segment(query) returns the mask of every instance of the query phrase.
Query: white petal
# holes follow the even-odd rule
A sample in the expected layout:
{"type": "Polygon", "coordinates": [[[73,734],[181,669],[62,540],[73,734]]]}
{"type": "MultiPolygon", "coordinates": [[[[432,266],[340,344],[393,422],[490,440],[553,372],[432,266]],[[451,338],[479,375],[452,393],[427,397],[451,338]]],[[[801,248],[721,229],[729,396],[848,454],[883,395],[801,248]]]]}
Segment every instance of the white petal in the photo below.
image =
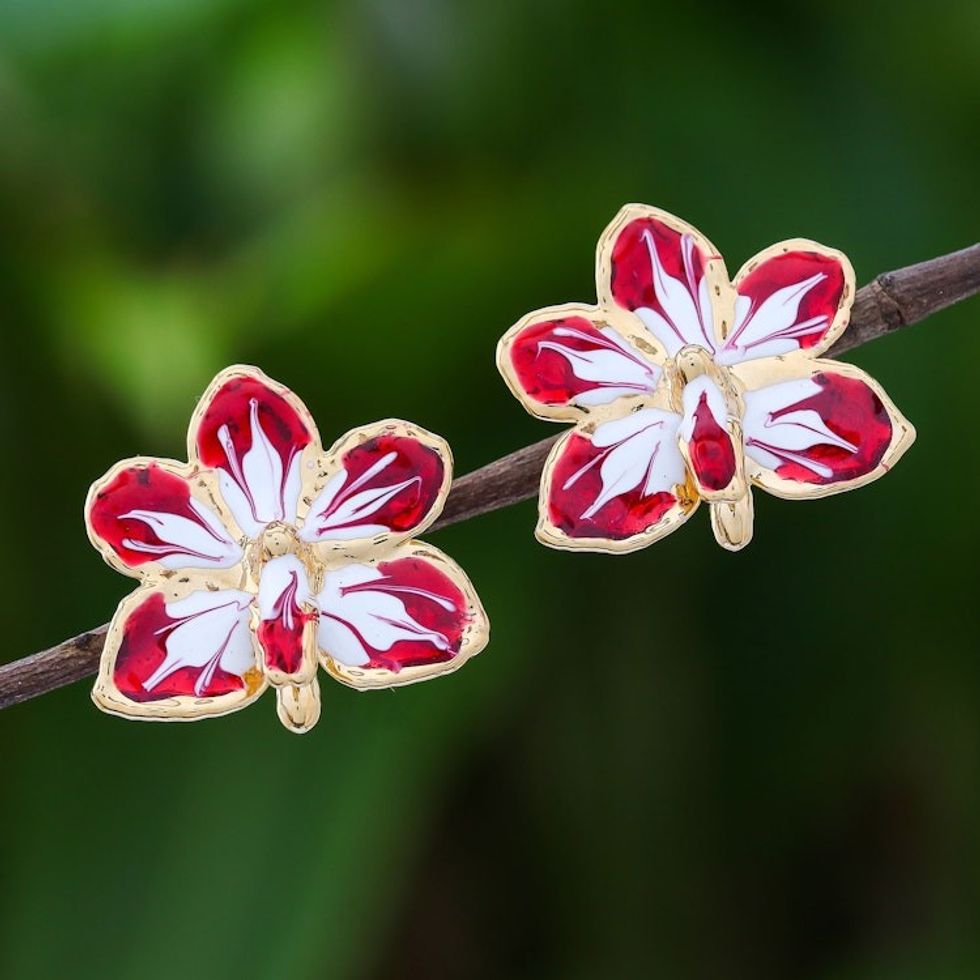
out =
{"type": "Polygon", "coordinates": [[[284,519],[281,489],[283,485],[283,462],[262,427],[258,414],[258,403],[255,399],[251,405],[250,417],[252,442],[242,461],[242,471],[254,505],[254,512],[256,519],[265,523],[284,519]]]}
{"type": "Polygon", "coordinates": [[[299,453],[289,461],[289,472],[284,474],[284,462],[263,428],[259,416],[259,404],[257,399],[252,399],[249,412],[250,447],[239,460],[227,425],[218,429],[218,437],[224,449],[229,471],[221,470],[220,481],[223,495],[239,526],[250,536],[256,536],[266,524],[276,521],[294,521],[300,488],[300,458],[299,453]]]}

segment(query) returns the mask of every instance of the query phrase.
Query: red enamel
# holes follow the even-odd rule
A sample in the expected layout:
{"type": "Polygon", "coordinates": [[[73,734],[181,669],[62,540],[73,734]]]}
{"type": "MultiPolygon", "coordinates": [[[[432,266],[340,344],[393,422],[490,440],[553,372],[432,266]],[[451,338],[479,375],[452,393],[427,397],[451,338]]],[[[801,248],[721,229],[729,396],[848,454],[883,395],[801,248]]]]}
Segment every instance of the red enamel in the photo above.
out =
{"type": "Polygon", "coordinates": [[[667,274],[688,285],[688,290],[696,300],[697,294],[696,283],[703,277],[707,257],[696,244],[692,252],[693,283],[689,278],[683,259],[682,234],[655,218],[638,218],[627,224],[619,234],[613,246],[611,264],[611,292],[616,303],[627,309],[648,308],[664,313],[655,293],[650,253],[644,237],[648,231],[653,237],[659,258],[667,274]]]}
{"type": "Polygon", "coordinates": [[[833,470],[831,477],[821,476],[800,463],[790,462],[780,465],[776,471],[780,477],[805,483],[825,485],[859,478],[874,470],[882,459],[892,439],[893,427],[884,404],[871,387],[861,380],[827,372],[820,372],[811,379],[822,388],[820,393],[773,413],[774,419],[796,410],[811,409],[821,416],[829,429],[858,448],[856,454],[832,445],[820,445],[800,454],[833,470]]]}
{"type": "Polygon", "coordinates": [[[263,652],[264,660],[267,667],[285,674],[295,674],[303,667],[304,635],[306,625],[316,619],[316,613],[305,611],[296,600],[299,583],[294,573],[290,583],[279,597],[274,608],[274,618],[261,620],[256,633],[257,639],[263,652]]]}
{"type": "Polygon", "coordinates": [[[393,596],[402,602],[408,615],[424,629],[441,634],[446,640],[445,648],[438,647],[430,641],[399,640],[388,650],[375,650],[363,635],[354,631],[370,656],[369,667],[397,673],[404,668],[448,661],[458,654],[468,620],[467,601],[459,587],[435,565],[421,558],[411,557],[379,563],[378,570],[384,575],[383,579],[347,587],[343,594],[359,591],[383,592],[393,596]]]}
{"type": "Polygon", "coordinates": [[[199,457],[206,466],[223,469],[233,475],[219,433],[223,426],[227,427],[235,455],[240,461],[252,446],[251,409],[253,403],[257,404],[259,420],[265,433],[282,460],[285,481],[292,458],[312,441],[313,435],[300,415],[285,398],[259,379],[247,376],[232,377],[217,390],[204,412],[197,433],[197,449],[199,457]]]}
{"type": "Polygon", "coordinates": [[[382,525],[395,533],[408,532],[419,526],[430,512],[439,495],[445,474],[445,464],[440,453],[412,437],[384,434],[367,440],[343,455],[342,465],[347,475],[346,481],[325,507],[318,508],[306,518],[313,534],[328,536],[332,532],[364,525],[382,525]],[[355,513],[338,520],[332,520],[354,497],[372,490],[381,491],[404,483],[405,487],[391,496],[383,495],[384,502],[379,506],[369,505],[358,507],[355,513]],[[384,467],[371,474],[372,468],[380,467],[384,463],[384,467]]]}
{"type": "Polygon", "coordinates": [[[532,398],[544,405],[559,405],[571,403],[579,394],[605,387],[634,387],[637,392],[648,390],[654,381],[653,370],[638,354],[631,354],[608,338],[588,319],[577,315],[532,324],[520,331],[514,339],[510,351],[511,364],[522,389],[532,398]],[[576,376],[569,360],[556,350],[548,348],[550,343],[581,352],[610,351],[629,359],[651,373],[651,384],[647,386],[625,384],[621,381],[600,382],[585,380],[576,376]]]}
{"type": "MultiPolygon", "coordinates": [[[[818,273],[825,276],[802,297],[794,325],[794,338],[802,349],[812,348],[826,335],[839,308],[845,284],[844,272],[838,260],[822,253],[807,251],[792,251],[766,260],[741,279],[737,286],[738,294],[751,300],[749,312],[742,326],[727,339],[726,346],[734,346],[758,307],[776,291],[797,283],[802,283],[818,273]],[[813,320],[818,320],[811,331],[795,336],[795,326],[813,320]]],[[[752,348],[781,335],[776,334],[747,345],[747,353],[751,354],[752,348]]]]}
{"type": "Polygon", "coordinates": [[[571,436],[553,470],[548,506],[551,521],[569,536],[579,538],[604,538],[619,540],[641,533],[654,525],[679,502],[673,493],[663,491],[644,497],[641,487],[615,497],[607,502],[593,517],[583,520],[581,516],[599,496],[602,490],[599,459],[607,450],[597,448],[586,438],[576,433],[571,436]],[[583,470],[569,489],[563,489],[564,485],[583,470]]]}
{"type": "Polygon", "coordinates": [[[709,491],[720,491],[730,484],[736,473],[736,456],[730,435],[716,420],[709,407],[707,393],[702,393],[694,414],[694,424],[693,433],[688,443],[688,450],[691,465],[698,483],[709,491]]]}
{"type": "MultiPolygon", "coordinates": [[[[111,547],[118,557],[129,567],[134,568],[168,556],[189,554],[184,548],[162,542],[146,522],[130,517],[120,516],[136,511],[150,511],[176,515],[195,522],[216,541],[216,553],[220,555],[220,540],[190,505],[191,493],[187,481],[155,463],[129,467],[118,472],[109,483],[98,492],[91,503],[88,517],[94,532],[111,547]],[[125,541],[137,542],[150,546],[155,553],[141,552],[125,545],[125,541]]],[[[195,556],[189,555],[191,563],[195,556]]],[[[202,560],[208,556],[198,555],[202,560]]]]}
{"type": "Polygon", "coordinates": [[[168,633],[182,622],[167,615],[164,596],[156,591],[129,613],[123,628],[123,635],[116,658],[113,674],[114,683],[123,695],[136,702],[150,702],[178,696],[215,697],[244,689],[246,685],[243,678],[216,667],[209,682],[199,695],[195,691],[195,684],[205,668],[185,667],[175,671],[148,692],[142,684],[152,676],[166,658],[166,642],[168,633]]]}

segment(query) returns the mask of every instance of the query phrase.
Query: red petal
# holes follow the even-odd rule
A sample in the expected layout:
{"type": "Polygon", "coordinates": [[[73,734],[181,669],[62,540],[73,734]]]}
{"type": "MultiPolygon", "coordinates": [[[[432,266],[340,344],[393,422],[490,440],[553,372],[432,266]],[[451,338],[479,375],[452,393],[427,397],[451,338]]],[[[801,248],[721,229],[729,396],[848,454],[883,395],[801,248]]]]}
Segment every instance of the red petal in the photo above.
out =
{"type": "MultiPolygon", "coordinates": [[[[688,515],[695,503],[686,489],[686,469],[677,444],[678,416],[650,408],[598,426],[589,436],[575,430],[563,440],[545,479],[546,493],[542,509],[543,524],[538,533],[547,543],[562,544],[552,539],[554,531],[570,539],[625,541],[661,528],[665,534],[669,524],[688,515]]],[[[650,541],[641,539],[636,546],[650,541]]]]}
{"type": "Polygon", "coordinates": [[[586,438],[576,433],[570,439],[566,451],[556,463],[553,473],[552,493],[549,498],[550,521],[571,537],[595,537],[622,539],[638,534],[655,524],[678,502],[673,492],[663,490],[645,496],[639,487],[609,501],[595,518],[582,519],[583,514],[602,490],[598,467],[593,467],[568,490],[563,487],[577,473],[597,460],[600,453],[586,438]]]}
{"type": "Polygon", "coordinates": [[[316,438],[314,428],[304,410],[287,397],[288,391],[249,371],[234,369],[227,377],[219,376],[199,408],[194,444],[200,462],[223,473],[222,490],[227,503],[244,531],[253,535],[270,521],[294,521],[299,491],[299,454],[316,438]]]}
{"type": "Polygon", "coordinates": [[[210,507],[193,497],[188,481],[157,462],[131,464],[115,471],[107,479],[95,485],[87,506],[87,518],[92,531],[116,556],[126,568],[138,568],[153,562],[170,569],[198,567],[229,568],[241,559],[241,551],[210,507]]]}
{"type": "Polygon", "coordinates": [[[220,641],[209,647],[206,641],[211,638],[202,632],[201,663],[183,665],[162,674],[167,657],[174,654],[167,644],[179,628],[194,628],[194,616],[175,615],[172,604],[169,608],[163,594],[157,591],[152,593],[128,613],[125,619],[112,673],[113,682],[120,693],[130,700],[139,703],[158,701],[174,697],[215,698],[256,688],[260,680],[254,661],[243,669],[243,628],[247,628],[247,597],[240,593],[214,593],[215,596],[227,596],[234,605],[231,616],[226,617],[228,629],[219,629],[220,641]],[[237,669],[227,669],[229,659],[236,664],[237,669]]]}
{"type": "Polygon", "coordinates": [[[738,296],[735,321],[723,348],[722,360],[732,363],[741,360],[784,354],[799,350],[826,349],[842,328],[853,293],[853,273],[843,257],[838,253],[816,246],[812,249],[795,249],[774,255],[759,262],[752,260],[735,280],[738,296]]]}
{"type": "Polygon", "coordinates": [[[378,434],[359,442],[340,455],[340,470],[333,475],[313,503],[304,522],[303,539],[311,542],[344,541],[378,536],[382,532],[411,533],[430,523],[445,488],[447,467],[444,455],[436,446],[409,435],[398,434],[400,426],[389,424],[378,434]]]}
{"type": "Polygon", "coordinates": [[[705,280],[709,264],[718,258],[712,253],[710,245],[694,229],[678,230],[660,218],[648,216],[635,218],[619,231],[612,245],[610,261],[610,292],[615,304],[635,312],[671,356],[684,346],[694,344],[713,351],[715,342],[711,292],[705,280]]]}
{"type": "Polygon", "coordinates": [[[778,384],[748,393],[745,432],[747,453],[783,480],[813,485],[831,485],[864,477],[878,467],[892,443],[895,432],[888,408],[873,388],[863,380],[828,371],[818,371],[807,381],[778,384]]]}
{"type": "Polygon", "coordinates": [[[486,642],[487,620],[471,586],[457,566],[430,546],[413,543],[397,549],[389,559],[374,563],[353,563],[327,572],[317,602],[320,613],[319,644],[329,671],[346,682],[359,686],[389,686],[408,682],[455,667],[480,650],[486,642]]]}
{"type": "Polygon", "coordinates": [[[400,640],[387,650],[369,649],[371,667],[397,672],[402,668],[450,660],[458,653],[466,620],[466,602],[462,592],[450,578],[430,563],[418,558],[405,558],[381,563],[377,567],[384,577],[381,585],[374,585],[372,589],[397,596],[404,606],[407,616],[426,630],[438,634],[446,640],[443,648],[426,641],[400,640]]]}
{"type": "Polygon", "coordinates": [[[576,404],[582,406],[605,404],[619,397],[653,391],[660,375],[660,369],[645,358],[613,328],[604,322],[583,316],[569,315],[534,320],[504,339],[504,373],[528,399],[533,410],[543,407],[576,404]]]}

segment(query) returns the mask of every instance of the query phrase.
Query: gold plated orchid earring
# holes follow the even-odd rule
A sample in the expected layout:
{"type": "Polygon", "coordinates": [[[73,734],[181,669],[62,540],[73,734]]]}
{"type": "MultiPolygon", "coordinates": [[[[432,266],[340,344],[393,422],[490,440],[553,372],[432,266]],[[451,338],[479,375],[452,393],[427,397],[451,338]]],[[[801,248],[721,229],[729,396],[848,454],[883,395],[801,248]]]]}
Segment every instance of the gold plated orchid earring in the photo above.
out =
{"type": "Polygon", "coordinates": [[[844,254],[808,240],[794,239],[775,244],[748,261],[731,281],[716,248],[692,226],[657,208],[628,204],[599,238],[596,263],[598,305],[570,304],[544,308],[525,316],[499,341],[497,366],[513,392],[531,414],[547,420],[574,422],[574,428],[559,439],[544,465],[539,500],[538,539],[551,547],[613,553],[630,552],[659,540],[687,520],[703,498],[710,506],[713,533],[721,546],[736,551],[750,542],[753,528],[752,485],[789,500],[819,497],[861,486],[885,474],[913,442],[915,431],[875,381],[854,366],[820,358],[846,329],[855,290],[853,269],[844,254]]]}
{"type": "Polygon", "coordinates": [[[450,487],[453,462],[447,442],[409,423],[392,419],[351,431],[324,453],[312,418],[296,396],[254,368],[238,366],[218,374],[193,415],[188,436],[189,463],[140,457],[120,462],[92,486],[85,509],[89,537],[111,566],[142,581],[140,587],[121,603],[110,626],[92,698],[102,710],[129,718],[185,721],[227,714],[253,702],[271,684],[276,690],[279,718],[291,731],[304,732],[316,723],[320,710],[318,663],[339,682],[360,689],[394,687],[453,671],[487,645],[489,626],[483,607],[465,573],[442,552],[413,538],[438,517],[450,487]]]}

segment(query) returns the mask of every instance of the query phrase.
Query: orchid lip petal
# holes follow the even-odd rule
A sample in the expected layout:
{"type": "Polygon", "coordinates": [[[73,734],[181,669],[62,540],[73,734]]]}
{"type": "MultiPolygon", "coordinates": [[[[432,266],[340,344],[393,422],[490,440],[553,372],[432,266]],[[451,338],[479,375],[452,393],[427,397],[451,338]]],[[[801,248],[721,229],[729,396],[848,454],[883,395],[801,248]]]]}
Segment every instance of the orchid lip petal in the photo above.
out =
{"type": "Polygon", "coordinates": [[[740,496],[743,489],[737,478],[740,468],[741,445],[736,446],[730,428],[730,412],[724,393],[708,375],[699,375],[683,388],[682,399],[684,414],[678,433],[700,494],[714,500],[722,493],[727,498],[740,496]]]}
{"type": "Polygon", "coordinates": [[[315,599],[311,589],[306,569],[296,554],[287,554],[270,559],[262,569],[256,601],[259,615],[257,638],[265,659],[266,668],[272,683],[278,686],[283,683],[306,679],[316,667],[306,659],[307,624],[316,619],[315,599]]]}

